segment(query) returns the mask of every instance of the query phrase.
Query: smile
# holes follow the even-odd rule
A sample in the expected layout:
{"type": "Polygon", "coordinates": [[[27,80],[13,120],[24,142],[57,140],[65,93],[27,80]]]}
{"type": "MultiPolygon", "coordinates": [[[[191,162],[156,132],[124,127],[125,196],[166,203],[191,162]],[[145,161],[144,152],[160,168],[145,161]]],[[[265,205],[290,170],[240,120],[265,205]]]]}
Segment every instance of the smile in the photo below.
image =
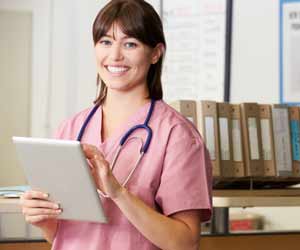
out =
{"type": "Polygon", "coordinates": [[[119,66],[106,66],[107,70],[112,73],[121,73],[125,72],[129,70],[129,67],[119,66]]]}

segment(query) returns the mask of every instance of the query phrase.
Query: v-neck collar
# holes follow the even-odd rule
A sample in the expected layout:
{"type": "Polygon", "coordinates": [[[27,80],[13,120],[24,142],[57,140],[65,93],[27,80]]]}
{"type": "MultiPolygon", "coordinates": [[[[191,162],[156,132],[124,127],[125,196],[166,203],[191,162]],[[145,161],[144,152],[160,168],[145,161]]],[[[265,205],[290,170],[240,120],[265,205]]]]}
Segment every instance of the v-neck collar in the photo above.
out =
{"type": "Polygon", "coordinates": [[[132,127],[138,124],[143,123],[150,107],[151,101],[150,101],[142,106],[122,124],[117,128],[111,136],[104,141],[102,141],[102,137],[101,133],[102,129],[103,113],[102,105],[99,107],[95,115],[96,115],[96,120],[97,142],[96,146],[97,145],[104,151],[105,151],[106,156],[113,148],[116,148],[120,141],[122,136],[132,127]]]}

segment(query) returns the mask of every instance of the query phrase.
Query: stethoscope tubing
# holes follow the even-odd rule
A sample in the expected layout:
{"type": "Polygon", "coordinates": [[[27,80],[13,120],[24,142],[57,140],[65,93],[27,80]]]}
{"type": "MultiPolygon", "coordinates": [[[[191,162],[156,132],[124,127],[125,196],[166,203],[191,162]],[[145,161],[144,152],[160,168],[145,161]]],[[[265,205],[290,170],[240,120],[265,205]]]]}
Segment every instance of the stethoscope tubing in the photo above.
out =
{"type": "MultiPolygon", "coordinates": [[[[155,100],[151,98],[151,103],[145,120],[143,124],[140,124],[136,125],[127,131],[122,137],[120,141],[120,146],[123,146],[126,141],[128,138],[135,130],[140,129],[145,129],[147,132],[147,136],[146,141],[142,148],[141,149],[141,153],[146,153],[149,147],[152,137],[152,130],[149,126],[148,124],[152,115],[154,108],[155,104],[155,100]]],[[[95,105],[91,111],[88,115],[81,128],[77,137],[76,141],[81,141],[87,126],[99,107],[99,105],[95,105]]]]}
{"type": "MultiPolygon", "coordinates": [[[[144,155],[148,150],[152,137],[152,130],[149,126],[148,124],[152,115],[154,108],[155,104],[155,100],[151,98],[151,103],[145,120],[143,124],[140,124],[136,125],[128,130],[122,137],[119,143],[119,145],[116,153],[113,159],[111,166],[111,171],[113,171],[117,159],[119,155],[123,145],[128,141],[130,135],[136,130],[141,129],[145,129],[147,133],[147,137],[144,145],[142,141],[142,146],[140,150],[140,154],[134,166],[123,183],[121,184],[123,187],[127,184],[134,172],[138,166],[141,160],[144,155]]],[[[95,105],[88,115],[83,124],[81,128],[77,137],[77,141],[81,141],[87,126],[99,107],[99,105],[95,105]]],[[[106,198],[110,197],[109,196],[101,191],[102,190],[97,190],[100,195],[106,198]]]]}

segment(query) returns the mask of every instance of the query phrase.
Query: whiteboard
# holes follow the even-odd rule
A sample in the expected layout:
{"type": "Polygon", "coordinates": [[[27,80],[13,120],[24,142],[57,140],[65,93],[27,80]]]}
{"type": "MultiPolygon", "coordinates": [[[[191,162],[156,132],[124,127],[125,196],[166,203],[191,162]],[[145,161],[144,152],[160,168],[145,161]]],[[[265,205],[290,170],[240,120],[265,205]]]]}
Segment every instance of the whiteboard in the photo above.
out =
{"type": "Polygon", "coordinates": [[[168,101],[179,99],[192,99],[196,100],[207,99],[219,101],[223,101],[224,91],[225,32],[226,22],[226,0],[191,0],[187,1],[177,0],[164,0],[162,8],[163,12],[162,16],[167,45],[167,50],[164,64],[163,75],[163,81],[164,99],[168,101]]]}
{"type": "Polygon", "coordinates": [[[248,102],[275,103],[279,102],[279,12],[279,2],[274,0],[235,0],[233,4],[233,12],[231,62],[231,102],[248,102]]]}

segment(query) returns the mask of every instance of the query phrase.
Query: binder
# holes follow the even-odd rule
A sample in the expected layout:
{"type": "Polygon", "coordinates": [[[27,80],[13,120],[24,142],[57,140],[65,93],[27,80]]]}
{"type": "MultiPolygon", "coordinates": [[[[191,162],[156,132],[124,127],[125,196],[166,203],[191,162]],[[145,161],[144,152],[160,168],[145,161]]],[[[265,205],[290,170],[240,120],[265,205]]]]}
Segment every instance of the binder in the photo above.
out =
{"type": "Polygon", "coordinates": [[[197,111],[198,129],[202,135],[208,149],[212,163],[213,167],[213,177],[221,177],[220,160],[220,149],[218,128],[217,107],[217,103],[214,101],[203,101],[205,100],[197,102],[197,111]]]}
{"type": "Polygon", "coordinates": [[[217,103],[218,125],[219,129],[220,151],[220,161],[221,175],[224,177],[233,177],[234,175],[234,171],[232,163],[232,136],[231,115],[231,108],[229,103],[217,103]]]}
{"type": "Polygon", "coordinates": [[[272,112],[271,105],[264,104],[260,104],[259,106],[260,116],[261,129],[262,141],[263,163],[264,167],[264,175],[267,176],[276,176],[276,163],[274,147],[273,129],[272,118],[272,112]]]}
{"type": "Polygon", "coordinates": [[[291,146],[290,133],[289,120],[289,116],[288,107],[285,105],[275,104],[272,106],[273,126],[274,140],[276,160],[277,174],[279,176],[292,176],[292,163],[291,146]]]}
{"type": "Polygon", "coordinates": [[[293,176],[300,176],[300,108],[295,106],[293,107],[288,107],[289,111],[291,136],[292,156],[292,168],[293,176]]]}
{"type": "Polygon", "coordinates": [[[197,120],[196,105],[196,101],[190,100],[179,100],[177,101],[171,102],[170,105],[172,107],[179,112],[189,120],[195,124],[196,127],[197,125],[197,120]]]}
{"type": "Polygon", "coordinates": [[[241,118],[242,120],[240,106],[237,104],[231,104],[231,111],[232,139],[232,143],[233,159],[232,157],[233,175],[235,177],[244,177],[245,175],[245,166],[244,161],[243,144],[242,129],[241,118]]]}
{"type": "Polygon", "coordinates": [[[259,108],[257,103],[242,103],[240,107],[242,111],[242,127],[244,142],[244,149],[246,172],[246,176],[264,176],[264,170],[262,156],[262,150],[261,131],[259,117],[259,108]]]}

